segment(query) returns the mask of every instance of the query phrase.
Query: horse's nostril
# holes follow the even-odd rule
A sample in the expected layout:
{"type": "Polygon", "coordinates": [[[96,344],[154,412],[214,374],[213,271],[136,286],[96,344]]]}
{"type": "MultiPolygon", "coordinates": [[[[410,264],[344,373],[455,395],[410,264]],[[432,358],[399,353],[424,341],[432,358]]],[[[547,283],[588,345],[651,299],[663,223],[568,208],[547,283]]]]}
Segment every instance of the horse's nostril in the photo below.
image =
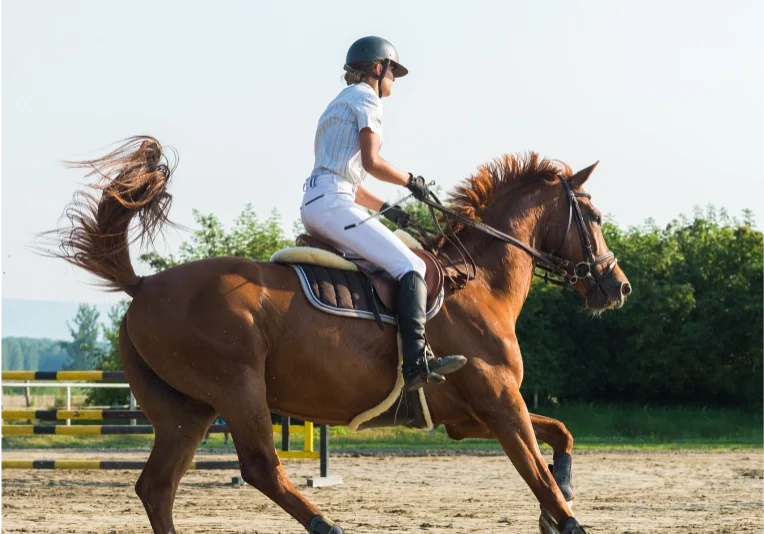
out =
{"type": "Polygon", "coordinates": [[[621,295],[625,297],[629,296],[631,294],[632,290],[631,285],[626,282],[621,285],[621,295]]]}

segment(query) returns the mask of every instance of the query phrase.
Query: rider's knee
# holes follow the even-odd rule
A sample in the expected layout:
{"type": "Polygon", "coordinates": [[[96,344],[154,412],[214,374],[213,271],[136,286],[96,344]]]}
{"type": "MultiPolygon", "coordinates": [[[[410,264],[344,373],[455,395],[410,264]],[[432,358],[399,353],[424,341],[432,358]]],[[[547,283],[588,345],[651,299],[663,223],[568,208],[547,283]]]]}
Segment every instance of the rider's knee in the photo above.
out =
{"type": "Polygon", "coordinates": [[[410,267],[407,272],[414,271],[420,275],[422,279],[425,279],[426,265],[424,261],[420,258],[418,256],[412,255],[413,256],[410,260],[410,267]]]}
{"type": "Polygon", "coordinates": [[[386,267],[388,271],[396,280],[400,280],[405,275],[410,272],[417,272],[422,279],[425,280],[426,266],[424,261],[414,254],[407,254],[392,264],[386,267]]]}

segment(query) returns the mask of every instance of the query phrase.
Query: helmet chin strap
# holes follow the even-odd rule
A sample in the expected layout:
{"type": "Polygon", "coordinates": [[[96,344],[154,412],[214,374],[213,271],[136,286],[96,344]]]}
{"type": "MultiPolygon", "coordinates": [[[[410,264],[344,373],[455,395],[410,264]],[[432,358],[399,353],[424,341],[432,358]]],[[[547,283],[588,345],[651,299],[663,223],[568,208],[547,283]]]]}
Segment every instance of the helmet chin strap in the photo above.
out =
{"type": "Polygon", "coordinates": [[[382,61],[383,68],[379,76],[374,75],[374,78],[378,80],[378,95],[381,100],[382,96],[382,83],[387,73],[390,68],[390,59],[386,59],[382,61]]]}

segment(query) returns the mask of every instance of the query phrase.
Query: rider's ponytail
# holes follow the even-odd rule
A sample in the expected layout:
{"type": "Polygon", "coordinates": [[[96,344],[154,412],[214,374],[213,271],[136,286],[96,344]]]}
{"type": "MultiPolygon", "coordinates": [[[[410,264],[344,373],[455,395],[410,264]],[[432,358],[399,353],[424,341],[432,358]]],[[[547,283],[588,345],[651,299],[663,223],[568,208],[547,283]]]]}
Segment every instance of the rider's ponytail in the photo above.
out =
{"type": "MultiPolygon", "coordinates": [[[[348,86],[357,84],[364,80],[369,74],[368,72],[346,65],[344,67],[345,72],[344,77],[345,82],[348,86]]],[[[377,61],[370,64],[366,67],[368,71],[371,71],[376,64],[381,63],[377,61]]]]}

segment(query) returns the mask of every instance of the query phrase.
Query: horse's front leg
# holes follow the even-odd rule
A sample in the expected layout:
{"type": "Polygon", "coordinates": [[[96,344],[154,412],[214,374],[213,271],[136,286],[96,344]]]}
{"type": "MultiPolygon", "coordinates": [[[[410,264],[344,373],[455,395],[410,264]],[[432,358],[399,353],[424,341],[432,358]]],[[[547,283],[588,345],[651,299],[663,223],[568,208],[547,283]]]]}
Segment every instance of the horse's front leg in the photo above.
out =
{"type": "Polygon", "coordinates": [[[465,378],[462,386],[476,417],[485,428],[498,439],[502,447],[520,475],[528,485],[541,505],[561,527],[560,532],[570,533],[583,532],[579,527],[567,528],[578,524],[571,520],[572,513],[546,462],[539,449],[530,414],[520,391],[519,378],[508,364],[490,365],[476,358],[473,363],[476,372],[465,378]]]}

